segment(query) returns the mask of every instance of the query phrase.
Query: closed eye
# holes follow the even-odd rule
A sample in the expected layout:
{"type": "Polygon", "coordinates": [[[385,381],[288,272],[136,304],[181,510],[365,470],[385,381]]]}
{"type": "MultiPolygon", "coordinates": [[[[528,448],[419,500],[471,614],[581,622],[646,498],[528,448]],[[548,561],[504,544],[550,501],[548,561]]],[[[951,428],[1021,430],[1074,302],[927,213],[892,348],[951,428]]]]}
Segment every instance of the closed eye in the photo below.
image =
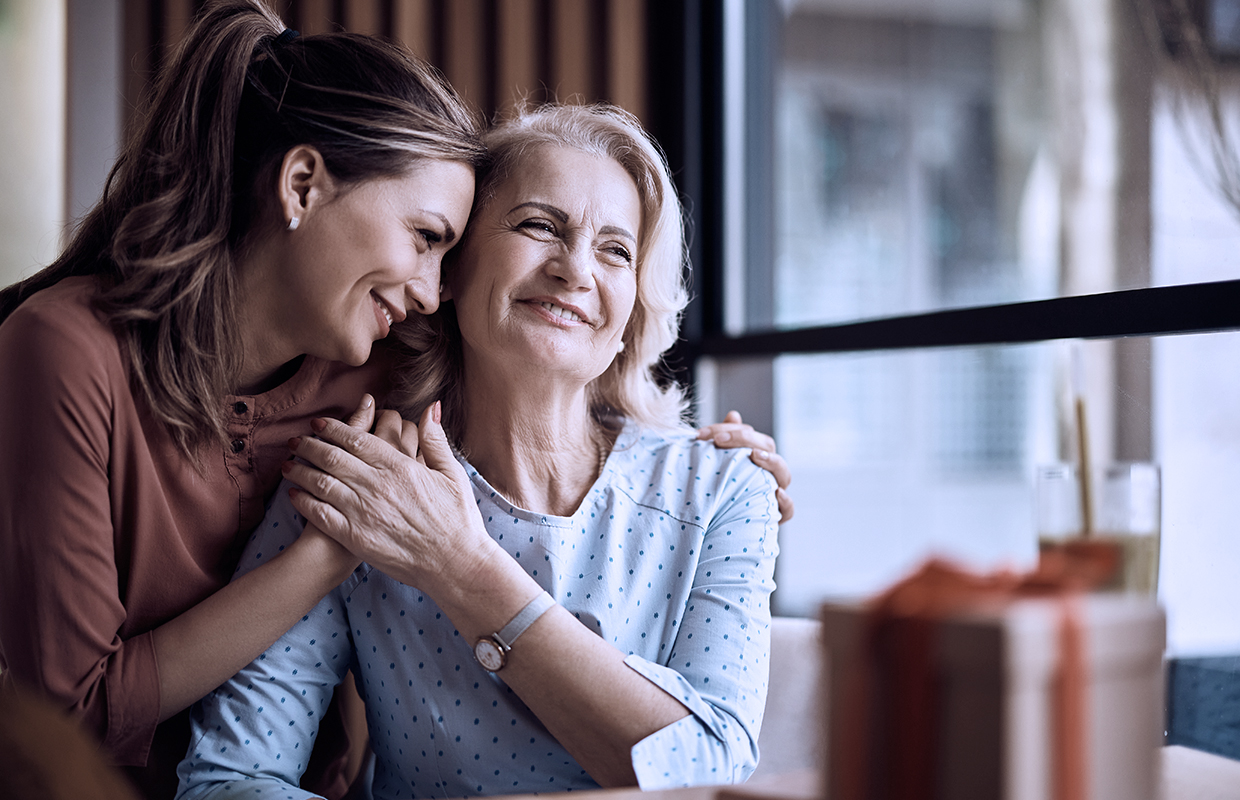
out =
{"type": "Polygon", "coordinates": [[[621,259],[625,264],[630,265],[634,262],[631,254],[627,248],[621,245],[614,244],[606,247],[605,251],[621,259]]]}
{"type": "Polygon", "coordinates": [[[517,229],[537,231],[543,232],[554,235],[557,232],[554,223],[548,220],[540,218],[532,218],[520,222],[516,225],[517,229]]]}
{"type": "Polygon", "coordinates": [[[427,243],[429,245],[435,245],[440,243],[443,241],[444,237],[436,231],[428,229],[420,229],[418,232],[427,243]]]}

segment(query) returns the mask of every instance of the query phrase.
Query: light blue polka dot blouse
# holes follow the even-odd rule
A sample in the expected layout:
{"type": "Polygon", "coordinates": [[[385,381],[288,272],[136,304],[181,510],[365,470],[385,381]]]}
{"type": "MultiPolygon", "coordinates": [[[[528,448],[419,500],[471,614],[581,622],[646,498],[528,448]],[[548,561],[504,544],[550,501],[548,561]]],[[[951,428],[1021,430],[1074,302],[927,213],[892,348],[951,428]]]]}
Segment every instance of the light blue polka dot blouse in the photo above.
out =
{"type": "MultiPolygon", "coordinates": [[[[639,742],[632,750],[633,766],[642,788],[739,782],[757,766],[757,741],[767,689],[771,595],[779,515],[772,476],[750,463],[747,450],[721,450],[687,436],[652,434],[627,425],[580,509],[569,518],[531,512],[512,506],[463,460],[488,531],[560,605],[625,654],[628,666],[680,700],[693,713],[639,742]]],[[[297,785],[334,688],[351,668],[365,703],[375,763],[375,798],[453,797],[598,788],[506,684],[474,662],[471,646],[430,598],[364,564],[266,652],[195,707],[190,750],[179,768],[180,797],[312,798],[297,785]]],[[[242,572],[273,556],[296,537],[302,526],[282,486],[243,556],[242,572]]]]}

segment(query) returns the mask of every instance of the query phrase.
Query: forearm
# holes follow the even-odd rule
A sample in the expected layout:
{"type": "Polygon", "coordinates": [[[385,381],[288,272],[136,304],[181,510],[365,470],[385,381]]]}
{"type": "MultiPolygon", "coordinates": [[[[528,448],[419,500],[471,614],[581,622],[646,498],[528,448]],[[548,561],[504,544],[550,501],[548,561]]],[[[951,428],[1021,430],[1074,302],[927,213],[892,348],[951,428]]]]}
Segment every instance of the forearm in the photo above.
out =
{"type": "Polygon", "coordinates": [[[501,677],[584,769],[603,787],[637,786],[631,753],[634,745],[659,730],[689,715],[689,711],[677,700],[627,666],[622,653],[590,631],[565,610],[556,606],[527,631],[510,653],[501,677]]]}
{"type": "MultiPolygon", "coordinates": [[[[688,710],[669,694],[624,664],[624,654],[589,630],[564,608],[555,605],[520,636],[499,675],[591,777],[604,787],[637,785],[630,752],[636,743],[689,714],[688,710]]],[[[466,579],[444,583],[428,591],[469,643],[500,629],[542,590],[507,553],[496,547],[468,571],[466,579]]]]}
{"type": "Polygon", "coordinates": [[[223,683],[258,656],[309,611],[326,593],[346,579],[359,561],[325,535],[309,528],[278,557],[242,576],[154,631],[154,646],[159,669],[160,721],[171,717],[223,683]]]}

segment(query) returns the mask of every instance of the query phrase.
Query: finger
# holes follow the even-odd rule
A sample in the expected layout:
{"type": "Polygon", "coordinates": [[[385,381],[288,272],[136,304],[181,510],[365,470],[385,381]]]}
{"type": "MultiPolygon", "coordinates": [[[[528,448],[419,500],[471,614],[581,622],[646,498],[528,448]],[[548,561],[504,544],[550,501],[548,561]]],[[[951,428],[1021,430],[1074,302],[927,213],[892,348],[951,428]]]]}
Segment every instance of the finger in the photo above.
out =
{"type": "Polygon", "coordinates": [[[743,426],[731,429],[720,431],[712,438],[717,447],[725,448],[748,447],[772,452],[777,450],[775,441],[771,436],[754,430],[748,426],[743,426]]]}
{"type": "Polygon", "coordinates": [[[794,514],[794,505],[792,499],[783,489],[777,489],[776,496],[781,514],[781,518],[780,523],[782,524],[790,520],[794,514]]]}
{"type": "Polygon", "coordinates": [[[734,423],[722,422],[708,425],[699,429],[698,434],[698,439],[712,439],[724,432],[747,431],[753,431],[752,426],[742,423],[734,423]]]}
{"type": "Polygon", "coordinates": [[[415,456],[423,465],[425,462],[420,452],[420,433],[417,423],[402,419],[401,422],[402,427],[401,436],[401,449],[407,455],[415,456]]]}
{"type": "Polygon", "coordinates": [[[350,417],[346,420],[346,424],[350,427],[367,431],[371,431],[375,418],[375,405],[373,397],[368,393],[363,395],[357,408],[350,417]]]}
{"type": "Polygon", "coordinates": [[[741,415],[738,411],[730,410],[725,416],[724,423],[734,423],[738,424],[742,423],[741,415]]]}
{"type": "Polygon", "coordinates": [[[374,435],[389,445],[398,449],[402,449],[402,437],[403,421],[398,412],[391,410],[385,410],[379,413],[375,426],[374,435]]]}
{"type": "Polygon", "coordinates": [[[790,485],[792,477],[790,468],[786,460],[777,453],[755,449],[751,454],[750,459],[757,465],[770,472],[776,481],[778,488],[785,489],[790,485]]]}
{"type": "MultiPolygon", "coordinates": [[[[342,422],[328,418],[315,418],[310,424],[317,437],[303,437],[296,455],[306,458],[322,468],[334,472],[325,465],[303,452],[321,454],[333,449],[339,451],[341,455],[352,456],[354,460],[374,465],[386,465],[396,460],[400,453],[391,445],[375,435],[349,427],[342,422]]],[[[380,420],[389,412],[384,411],[379,416],[380,420]]],[[[341,463],[349,464],[347,460],[341,463]]]]}
{"type": "Polygon", "coordinates": [[[334,505],[338,504],[346,498],[342,493],[353,494],[352,490],[345,484],[335,478],[330,474],[298,460],[290,460],[283,463],[281,467],[284,477],[305,492],[326,503],[334,505]]]}
{"type": "Polygon", "coordinates": [[[459,467],[452,451],[441,423],[442,410],[440,402],[436,401],[423,414],[418,426],[421,440],[421,452],[428,467],[439,472],[446,472],[459,467]]]}
{"type": "Polygon", "coordinates": [[[306,519],[308,525],[314,525],[340,544],[348,549],[348,542],[346,538],[348,523],[344,515],[329,504],[324,502],[307,491],[291,488],[289,494],[293,507],[306,519]]]}
{"type": "MultiPolygon", "coordinates": [[[[368,467],[367,463],[332,443],[313,437],[297,437],[289,440],[289,448],[298,466],[304,466],[340,478],[357,475],[368,467]]],[[[312,486],[303,486],[312,490],[312,486]]],[[[357,429],[345,428],[352,431],[357,429]]]]}

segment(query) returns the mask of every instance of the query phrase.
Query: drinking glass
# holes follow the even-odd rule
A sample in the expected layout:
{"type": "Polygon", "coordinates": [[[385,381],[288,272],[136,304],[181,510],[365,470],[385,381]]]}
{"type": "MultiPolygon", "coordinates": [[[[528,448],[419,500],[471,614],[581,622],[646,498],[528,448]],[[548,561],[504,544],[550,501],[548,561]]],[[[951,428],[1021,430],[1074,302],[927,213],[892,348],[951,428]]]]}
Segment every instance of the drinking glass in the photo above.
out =
{"type": "Polygon", "coordinates": [[[1105,466],[1092,475],[1093,524],[1086,534],[1081,499],[1081,484],[1077,467],[1069,464],[1053,464],[1039,467],[1036,476],[1036,510],[1039,547],[1041,551],[1074,542],[1112,543],[1118,551],[1118,564],[1112,578],[1100,589],[1141,593],[1152,596],[1156,594],[1159,561],[1161,506],[1161,486],[1159,466],[1143,462],[1120,462],[1105,466]]]}

